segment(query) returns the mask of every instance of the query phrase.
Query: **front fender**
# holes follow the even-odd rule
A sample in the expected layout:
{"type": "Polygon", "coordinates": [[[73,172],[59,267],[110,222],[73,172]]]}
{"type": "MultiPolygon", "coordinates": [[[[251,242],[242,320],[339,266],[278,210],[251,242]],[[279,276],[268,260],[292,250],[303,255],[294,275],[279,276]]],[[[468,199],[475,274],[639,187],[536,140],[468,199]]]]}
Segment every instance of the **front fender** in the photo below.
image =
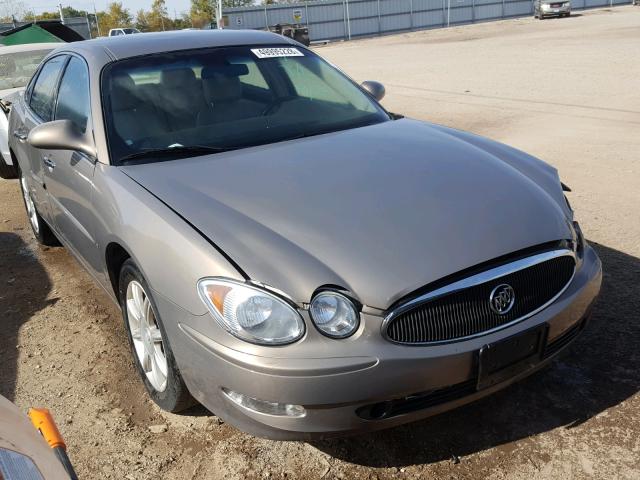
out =
{"type": "MultiPolygon", "coordinates": [[[[127,251],[144,275],[151,288],[167,299],[195,315],[204,315],[208,311],[198,296],[196,284],[199,279],[208,276],[223,276],[243,281],[244,277],[230,263],[209,241],[163,203],[116,167],[97,163],[96,167],[94,207],[96,211],[96,241],[105,256],[107,245],[115,242],[127,251]]],[[[113,290],[110,284],[106,260],[103,255],[102,281],[108,289],[113,290]]]]}

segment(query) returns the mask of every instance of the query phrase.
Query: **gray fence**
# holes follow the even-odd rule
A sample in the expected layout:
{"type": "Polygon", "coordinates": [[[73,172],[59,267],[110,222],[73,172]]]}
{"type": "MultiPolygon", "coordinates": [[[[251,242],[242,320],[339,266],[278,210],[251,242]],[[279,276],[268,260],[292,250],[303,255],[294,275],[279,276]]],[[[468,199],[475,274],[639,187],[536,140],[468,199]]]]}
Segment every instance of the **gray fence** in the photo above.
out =
{"type": "Polygon", "coordinates": [[[85,17],[74,17],[70,18],[64,18],[64,24],[74,30],[84,38],[89,40],[91,37],[91,32],[90,27],[89,18],[85,17]]]}
{"type": "MultiPolygon", "coordinates": [[[[322,0],[311,2],[260,6],[226,9],[223,14],[227,17],[228,29],[261,29],[281,23],[298,23],[308,25],[311,41],[344,39],[422,29],[437,28],[454,25],[529,15],[533,14],[533,2],[529,0],[322,0]]],[[[629,4],[631,0],[571,0],[573,10],[578,9],[629,4]]]]}

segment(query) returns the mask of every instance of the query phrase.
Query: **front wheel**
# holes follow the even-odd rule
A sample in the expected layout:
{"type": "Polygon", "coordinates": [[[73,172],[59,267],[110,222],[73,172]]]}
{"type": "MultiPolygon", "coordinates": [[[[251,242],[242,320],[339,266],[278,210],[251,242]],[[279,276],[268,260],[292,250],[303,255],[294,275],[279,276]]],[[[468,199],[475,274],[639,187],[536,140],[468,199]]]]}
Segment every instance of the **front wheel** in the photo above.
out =
{"type": "Polygon", "coordinates": [[[169,412],[178,412],[195,404],[180,374],[163,325],[145,279],[133,261],[129,259],[123,264],[119,279],[119,298],[128,337],[135,364],[149,395],[158,406],[169,412]]]}

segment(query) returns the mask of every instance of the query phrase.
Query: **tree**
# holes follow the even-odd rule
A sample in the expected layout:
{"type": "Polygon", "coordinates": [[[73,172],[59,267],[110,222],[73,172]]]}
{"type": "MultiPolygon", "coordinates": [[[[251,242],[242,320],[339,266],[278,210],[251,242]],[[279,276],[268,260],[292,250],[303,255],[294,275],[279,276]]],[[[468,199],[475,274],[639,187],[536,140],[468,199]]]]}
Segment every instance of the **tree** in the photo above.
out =
{"type": "Polygon", "coordinates": [[[85,17],[88,13],[84,10],[78,10],[72,7],[63,7],[62,10],[64,18],[81,17],[85,17]]]}
{"type": "Polygon", "coordinates": [[[146,15],[148,23],[148,27],[150,31],[161,31],[173,29],[173,22],[168,16],[165,0],[153,0],[150,11],[146,15]]]}
{"type": "Polygon", "coordinates": [[[191,0],[191,4],[190,15],[192,24],[196,28],[202,28],[206,24],[214,22],[215,18],[215,12],[213,4],[213,0],[191,0]]]}
{"type": "Polygon", "coordinates": [[[2,17],[3,21],[8,19],[7,23],[11,23],[14,17],[19,18],[23,17],[27,10],[24,2],[20,0],[3,0],[0,4],[0,17],[2,17]]]}
{"type": "Polygon", "coordinates": [[[186,13],[182,13],[179,18],[174,18],[173,21],[173,29],[177,30],[189,28],[192,28],[193,26],[190,15],[186,13]]]}
{"type": "Polygon", "coordinates": [[[136,28],[142,32],[148,31],[149,29],[149,24],[145,13],[143,9],[140,9],[136,14],[136,16],[134,24],[135,28],[136,28]]]}
{"type": "Polygon", "coordinates": [[[44,12],[36,14],[34,18],[37,20],[59,20],[60,18],[59,12],[55,11],[56,12],[44,12]]]}
{"type": "Polygon", "coordinates": [[[106,34],[110,29],[115,28],[129,27],[132,23],[132,17],[128,9],[124,8],[122,2],[113,2],[107,5],[107,12],[98,12],[98,20],[102,31],[106,34]]]}

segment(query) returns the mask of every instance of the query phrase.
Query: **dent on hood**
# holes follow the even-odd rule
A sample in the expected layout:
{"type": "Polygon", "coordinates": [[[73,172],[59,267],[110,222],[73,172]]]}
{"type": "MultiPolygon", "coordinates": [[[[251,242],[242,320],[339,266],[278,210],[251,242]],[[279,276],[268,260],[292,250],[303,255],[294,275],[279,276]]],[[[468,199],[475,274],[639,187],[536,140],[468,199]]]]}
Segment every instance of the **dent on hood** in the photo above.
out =
{"type": "Polygon", "coordinates": [[[547,192],[565,212],[568,216],[572,216],[572,212],[567,207],[562,191],[563,190],[557,169],[551,165],[527,153],[510,146],[472,133],[438,125],[433,126],[448,134],[460,139],[485,151],[500,159],[526,176],[535,182],[547,192]]]}

